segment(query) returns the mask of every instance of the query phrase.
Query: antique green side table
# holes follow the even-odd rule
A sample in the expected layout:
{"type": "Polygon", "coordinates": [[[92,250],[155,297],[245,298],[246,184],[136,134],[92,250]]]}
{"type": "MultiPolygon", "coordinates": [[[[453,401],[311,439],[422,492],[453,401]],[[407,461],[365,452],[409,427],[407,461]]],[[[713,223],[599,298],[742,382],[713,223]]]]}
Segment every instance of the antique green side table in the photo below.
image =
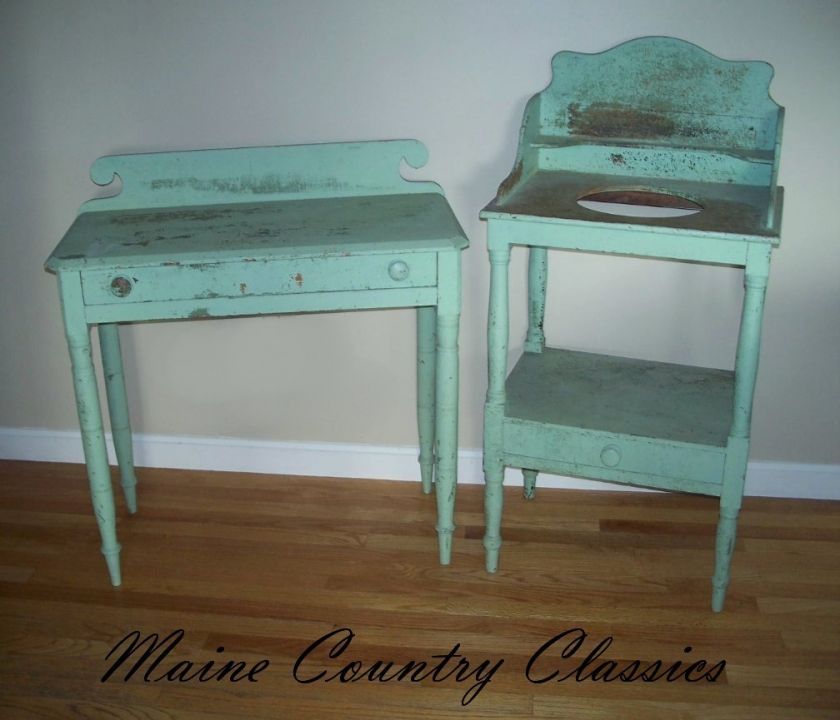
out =
{"type": "Polygon", "coordinates": [[[418,140],[391,141],[193,151],[100,157],[90,174],[98,185],[108,185],[118,175],[123,184],[120,194],[88,201],[45,265],[57,274],[92,500],[112,584],[121,583],[114,503],[90,341],[90,326],[98,327],[112,433],[128,510],[137,511],[129,418],[117,326],[129,322],[404,307],[417,308],[418,415],[422,488],[427,494],[435,484],[440,563],[450,562],[456,475],[458,392],[458,333],[460,310],[460,251],[469,244],[437,183],[405,181],[398,170],[402,159],[415,168],[427,162],[426,149],[418,140]]]}
{"type": "Polygon", "coordinates": [[[505,465],[523,469],[526,498],[533,495],[537,473],[541,471],[720,497],[712,603],[715,612],[723,608],[748,457],[751,413],[758,363],[763,307],[772,247],[778,245],[783,196],[777,178],[783,111],[767,94],[773,68],[764,62],[726,62],[691,44],[676,39],[652,37],[631,41],[598,55],[562,52],[553,57],[551,84],[527,103],[515,166],[481,216],[486,221],[491,269],[488,339],[489,381],[485,410],[486,570],[496,572],[501,542],[502,482],[505,465]],[[740,333],[733,372],[546,348],[543,331],[548,249],[624,255],[743,267],[745,290],[740,333]],[[507,378],[508,322],[508,266],[512,246],[529,247],[528,328],[522,357],[507,378]],[[675,217],[633,217],[599,212],[578,202],[584,200],[623,205],[647,205],[696,212],[675,217]]]}

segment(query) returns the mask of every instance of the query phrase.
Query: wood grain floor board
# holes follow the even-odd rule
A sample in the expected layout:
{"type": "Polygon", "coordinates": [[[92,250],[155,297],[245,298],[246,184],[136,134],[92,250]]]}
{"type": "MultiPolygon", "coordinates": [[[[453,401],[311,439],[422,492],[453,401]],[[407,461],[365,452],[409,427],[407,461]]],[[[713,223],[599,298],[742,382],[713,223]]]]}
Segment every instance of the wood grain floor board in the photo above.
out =
{"type": "Polygon", "coordinates": [[[535,501],[524,501],[519,488],[506,488],[501,571],[491,577],[483,571],[483,488],[468,485],[458,490],[453,561],[449,567],[438,566],[434,504],[415,483],[141,469],[140,512],[131,518],[118,503],[118,530],[123,548],[123,587],[109,587],[82,465],[1,461],[0,470],[0,719],[219,720],[310,718],[332,720],[555,718],[592,719],[821,720],[840,716],[840,503],[746,498],[725,612],[717,615],[708,610],[717,504],[713,499],[678,494],[539,490],[535,501]],[[180,628],[185,634],[160,671],[180,661],[271,660],[256,683],[143,681],[142,671],[125,681],[126,666],[104,683],[108,652],[130,632],[167,634],[180,628]],[[395,669],[423,661],[429,669],[450,651],[469,664],[462,679],[298,682],[292,670],[308,645],[334,631],[341,631],[301,662],[301,674],[332,676],[355,661],[359,674],[386,661],[395,669]],[[590,674],[601,663],[682,665],[699,660],[727,663],[716,682],[596,680],[590,674]],[[502,663],[466,708],[461,706],[470,687],[498,661],[502,663]],[[530,682],[525,671],[536,649],[559,635],[532,666],[532,679],[560,673],[544,683],[530,682]],[[586,655],[611,637],[600,656],[574,676],[586,655]],[[344,627],[354,632],[341,653],[334,649],[344,627]]]}

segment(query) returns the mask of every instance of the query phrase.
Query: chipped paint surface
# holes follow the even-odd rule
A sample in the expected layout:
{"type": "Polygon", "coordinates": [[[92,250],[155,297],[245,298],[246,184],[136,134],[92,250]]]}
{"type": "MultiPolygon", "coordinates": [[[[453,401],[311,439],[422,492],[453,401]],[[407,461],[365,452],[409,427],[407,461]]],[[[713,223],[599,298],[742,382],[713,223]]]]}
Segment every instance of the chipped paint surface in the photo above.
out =
{"type": "Polygon", "coordinates": [[[615,103],[596,102],[581,109],[580,103],[571,103],[567,110],[567,126],[570,134],[600,137],[635,139],[646,139],[676,135],[676,123],[664,114],[640,110],[615,103]]]}
{"type": "Polygon", "coordinates": [[[46,263],[57,274],[73,370],[79,416],[94,508],[112,584],[120,585],[119,545],[116,540],[115,508],[91,354],[89,326],[98,324],[114,441],[128,510],[136,511],[131,443],[116,323],[415,307],[423,325],[417,343],[432,350],[431,372],[420,372],[418,394],[432,401],[419,409],[423,488],[430,493],[433,475],[438,505],[438,554],[441,565],[450,563],[457,465],[458,327],[460,308],[460,252],[469,243],[436,183],[404,180],[399,171],[403,161],[416,169],[426,162],[425,148],[415,140],[105,157],[95,163],[90,175],[98,185],[109,185],[119,173],[123,192],[87,203],[46,263]],[[388,271],[396,255],[412,272],[396,281],[388,271]]]}
{"type": "Polygon", "coordinates": [[[132,225],[152,223],[164,226],[174,222],[211,221],[223,219],[235,210],[231,208],[218,208],[208,207],[204,208],[148,212],[141,211],[130,213],[122,213],[109,216],[108,221],[117,225],[132,225]]]}
{"type": "Polygon", "coordinates": [[[118,281],[130,288],[125,294],[114,297],[115,271],[105,269],[90,270],[85,274],[84,293],[88,305],[112,304],[117,301],[123,304],[135,304],[162,300],[171,301],[195,298],[236,298],[282,294],[304,294],[334,291],[368,291],[405,286],[430,287],[435,285],[437,276],[436,252],[408,253],[405,258],[412,271],[405,279],[395,280],[388,270],[392,256],[338,253],[298,259],[292,263],[283,259],[250,262],[244,259],[240,262],[163,264],[132,269],[132,287],[127,279],[118,281]]]}
{"type": "Polygon", "coordinates": [[[407,181],[401,176],[400,167],[402,161],[415,168],[421,167],[427,159],[426,148],[416,140],[389,141],[276,147],[243,148],[114,156],[101,157],[91,169],[91,177],[98,184],[108,186],[118,174],[122,182],[119,194],[88,201],[81,212],[199,206],[206,206],[206,212],[216,212],[220,204],[262,202],[293,199],[377,196],[387,194],[442,193],[437,183],[421,181],[407,181]]]}
{"type": "Polygon", "coordinates": [[[203,258],[235,259],[247,262],[264,262],[281,254],[289,256],[352,254],[356,252],[376,252],[378,247],[392,246],[395,237],[410,244],[417,250],[445,247],[453,242],[464,243],[462,231],[444,198],[437,193],[404,195],[259,202],[218,206],[84,213],[78,217],[50,260],[53,267],[85,267],[104,264],[117,260],[130,264],[205,265],[203,258]],[[425,235],[419,230],[425,227],[440,228],[438,236],[425,235]]]}
{"type": "Polygon", "coordinates": [[[767,94],[772,70],[766,63],[724,61],[684,41],[668,38],[640,38],[594,56],[564,51],[553,57],[551,85],[527,103],[514,171],[480,216],[487,221],[491,272],[488,323],[488,384],[484,420],[485,513],[485,564],[489,573],[499,567],[505,467],[522,468],[526,496],[532,495],[538,471],[557,473],[632,485],[720,497],[711,607],[718,612],[723,607],[748,455],[750,417],[759,351],[761,318],[771,250],[779,241],[782,190],[776,186],[782,110],[767,94]],[[745,294],[734,371],[713,370],[547,348],[543,332],[549,249],[687,261],[745,268],[745,294]],[[512,246],[528,246],[528,328],[522,357],[509,375],[509,265],[512,246]],[[652,218],[609,215],[578,204],[583,200],[694,210],[652,218]]]}
{"type": "Polygon", "coordinates": [[[201,192],[209,191],[222,194],[281,194],[298,193],[315,187],[330,192],[335,192],[341,189],[340,181],[333,177],[320,178],[317,184],[300,176],[287,176],[276,174],[269,174],[262,176],[242,176],[236,179],[222,178],[214,178],[204,179],[192,177],[161,178],[152,180],[149,185],[152,190],[183,188],[201,192]]]}
{"type": "MultiPolygon", "coordinates": [[[[703,208],[703,212],[671,220],[648,218],[637,222],[649,226],[766,237],[778,243],[780,192],[774,185],[779,161],[777,150],[782,110],[768,95],[772,68],[764,62],[725,61],[692,44],[671,38],[640,38],[595,55],[563,51],[553,57],[551,85],[527,102],[515,167],[500,186],[496,199],[485,208],[485,213],[507,213],[531,217],[594,220],[592,212],[576,204],[584,195],[606,191],[623,193],[626,204],[650,203],[641,193],[658,193],[675,198],[658,202],[661,207],[680,207],[681,197],[703,208]]],[[[622,224],[621,216],[600,216],[598,221],[622,224]]]]}

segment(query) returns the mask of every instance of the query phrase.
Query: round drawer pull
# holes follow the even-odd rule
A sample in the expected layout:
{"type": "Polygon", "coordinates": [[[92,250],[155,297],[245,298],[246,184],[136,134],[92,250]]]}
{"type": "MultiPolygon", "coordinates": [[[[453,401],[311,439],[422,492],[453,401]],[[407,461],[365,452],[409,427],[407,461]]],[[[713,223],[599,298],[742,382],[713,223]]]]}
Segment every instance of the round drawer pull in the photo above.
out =
{"type": "Polygon", "coordinates": [[[600,457],[603,464],[609,467],[614,467],[618,465],[621,460],[621,451],[618,446],[610,444],[604,447],[601,452],[600,457]]]}
{"type": "Polygon", "coordinates": [[[116,297],[126,297],[131,293],[133,285],[130,279],[124,276],[117,276],[112,281],[110,285],[111,291],[116,297]]]}
{"type": "Polygon", "coordinates": [[[403,260],[394,260],[389,264],[388,269],[389,276],[396,281],[401,281],[407,279],[409,275],[409,266],[403,260]]]}

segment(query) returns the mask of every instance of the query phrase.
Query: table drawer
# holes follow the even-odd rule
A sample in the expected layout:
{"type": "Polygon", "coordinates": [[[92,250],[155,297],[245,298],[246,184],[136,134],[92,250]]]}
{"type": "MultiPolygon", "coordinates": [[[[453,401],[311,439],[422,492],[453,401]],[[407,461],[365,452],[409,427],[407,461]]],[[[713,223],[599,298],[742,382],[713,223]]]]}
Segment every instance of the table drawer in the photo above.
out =
{"type": "Polygon", "coordinates": [[[549,459],[562,457],[563,461],[579,468],[586,477],[609,479],[620,474],[633,474],[672,478],[695,482],[716,484],[722,481],[726,449],[670,441],[661,439],[637,437],[555,426],[541,426],[534,423],[507,419],[504,426],[503,448],[506,455],[526,456],[537,459],[549,459]]]}
{"type": "Polygon", "coordinates": [[[430,252],[348,256],[334,256],[271,260],[250,259],[230,262],[167,263],[162,265],[85,271],[82,278],[84,298],[87,305],[247,296],[434,286],[437,278],[437,254],[430,252]]]}

